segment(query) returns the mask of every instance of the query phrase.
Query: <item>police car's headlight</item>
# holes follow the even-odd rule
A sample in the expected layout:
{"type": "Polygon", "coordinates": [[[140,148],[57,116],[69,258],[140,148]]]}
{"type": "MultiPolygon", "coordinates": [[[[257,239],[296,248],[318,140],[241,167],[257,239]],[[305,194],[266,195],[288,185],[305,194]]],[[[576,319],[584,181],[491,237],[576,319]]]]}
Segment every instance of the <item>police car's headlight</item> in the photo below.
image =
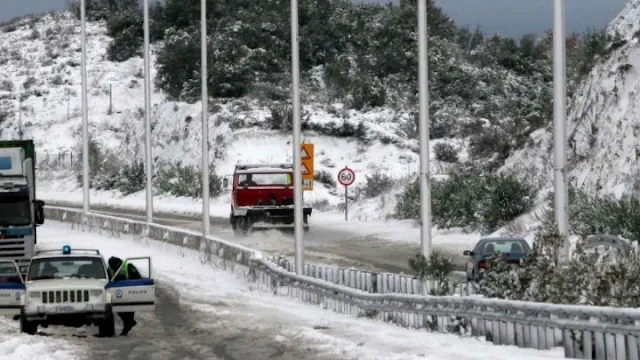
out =
{"type": "Polygon", "coordinates": [[[102,290],[91,290],[90,293],[91,296],[96,297],[100,296],[104,293],[103,292],[102,290]]]}
{"type": "Polygon", "coordinates": [[[38,299],[41,297],[41,292],[37,291],[32,291],[34,292],[29,292],[28,298],[29,296],[29,298],[38,299]]]}

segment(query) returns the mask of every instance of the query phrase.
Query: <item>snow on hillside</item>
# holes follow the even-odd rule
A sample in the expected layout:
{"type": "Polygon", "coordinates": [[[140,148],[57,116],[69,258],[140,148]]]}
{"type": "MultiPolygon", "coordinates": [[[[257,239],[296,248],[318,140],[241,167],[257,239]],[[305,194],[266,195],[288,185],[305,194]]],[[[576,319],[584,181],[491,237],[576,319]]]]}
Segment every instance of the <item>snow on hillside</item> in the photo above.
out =
{"type": "Polygon", "coordinates": [[[624,39],[630,39],[640,28],[640,23],[638,20],[640,17],[640,2],[635,0],[630,0],[627,4],[614,20],[610,24],[607,31],[610,35],[618,34],[622,35],[624,39]]]}
{"type": "MultiPolygon", "coordinates": [[[[640,0],[632,0],[611,23],[607,30],[611,34],[618,33],[623,40],[612,45],[612,51],[595,66],[576,91],[576,96],[569,104],[567,133],[569,142],[568,154],[571,183],[592,193],[599,192],[618,194],[640,190],[638,178],[640,174],[640,128],[637,123],[640,118],[640,47],[638,40],[640,36],[637,32],[640,27],[640,0]]],[[[513,170],[535,181],[537,185],[547,190],[553,187],[553,128],[537,130],[531,137],[530,146],[518,152],[508,160],[504,168],[513,170]]]]}
{"type": "MultiPolygon", "coordinates": [[[[22,20],[0,34],[0,63],[5,71],[0,76],[0,117],[0,137],[4,139],[17,138],[19,134],[18,105],[22,97],[21,114],[25,137],[35,139],[41,166],[59,158],[60,154],[74,152],[74,162],[81,161],[79,150],[81,135],[80,25],[71,13],[47,15],[36,21],[22,20]]],[[[361,123],[367,130],[362,139],[327,136],[314,131],[305,131],[304,139],[315,144],[316,153],[315,172],[327,172],[334,181],[341,167],[348,166],[356,171],[356,181],[352,189],[360,188],[366,181],[366,175],[379,171],[396,179],[395,192],[418,170],[417,142],[406,138],[406,129],[415,130],[412,116],[405,112],[395,112],[385,109],[363,113],[342,109],[340,103],[327,107],[305,103],[303,114],[312,128],[326,126],[339,128],[345,121],[356,127],[361,123]]],[[[121,63],[106,61],[106,47],[110,40],[103,23],[87,23],[87,52],[89,121],[91,137],[123,159],[143,158],[144,132],[143,60],[137,57],[121,63]]],[[[236,162],[284,162],[291,159],[291,137],[275,130],[267,130],[271,115],[269,107],[256,101],[240,100],[210,102],[210,155],[219,176],[230,174],[236,162]]],[[[154,89],[152,93],[153,156],[165,161],[199,165],[201,142],[201,105],[168,101],[161,91],[154,89]]],[[[364,219],[384,219],[393,212],[396,197],[387,195],[381,199],[370,200],[352,208],[352,216],[364,219]]],[[[343,203],[343,188],[338,185],[327,185],[317,182],[314,191],[305,193],[305,201],[336,206],[343,203]]],[[[75,177],[67,170],[40,176],[40,196],[47,198],[43,191],[54,192],[52,178],[65,185],[61,193],[80,192],[74,185],[75,177]]],[[[433,161],[433,172],[437,174],[443,165],[433,161]]],[[[219,200],[228,203],[227,195],[219,200]]],[[[152,78],[157,72],[151,68],[152,78]]],[[[110,191],[112,198],[118,194],[110,191]]]]}

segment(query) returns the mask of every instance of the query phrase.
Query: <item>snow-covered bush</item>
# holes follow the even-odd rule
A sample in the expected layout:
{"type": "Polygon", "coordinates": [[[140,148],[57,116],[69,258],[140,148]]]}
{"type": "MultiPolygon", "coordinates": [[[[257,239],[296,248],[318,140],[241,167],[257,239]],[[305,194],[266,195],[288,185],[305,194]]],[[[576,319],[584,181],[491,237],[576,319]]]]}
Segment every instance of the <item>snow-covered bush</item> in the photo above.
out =
{"type": "Polygon", "coordinates": [[[434,145],[434,153],[436,160],[444,162],[452,163],[456,163],[458,160],[458,155],[456,150],[454,146],[449,143],[441,142],[434,145]]]}
{"type": "Polygon", "coordinates": [[[544,222],[535,238],[533,251],[525,260],[521,266],[510,266],[503,261],[501,256],[496,256],[489,262],[483,278],[480,282],[478,292],[484,296],[507,299],[564,304],[575,304],[601,306],[636,307],[640,306],[640,284],[636,281],[640,273],[640,254],[634,249],[627,253],[606,251],[602,252],[596,248],[588,247],[584,239],[579,240],[568,264],[560,265],[557,261],[557,252],[562,243],[562,239],[553,220],[553,212],[549,211],[544,222]]]}
{"type": "Polygon", "coordinates": [[[145,189],[146,181],[144,163],[141,159],[137,159],[129,164],[126,164],[120,169],[118,179],[116,185],[117,189],[124,195],[128,195],[145,189]]]}
{"type": "Polygon", "coordinates": [[[125,61],[132,57],[141,55],[141,48],[143,41],[143,20],[140,16],[136,8],[129,8],[119,13],[111,15],[107,23],[108,35],[114,38],[107,49],[107,58],[111,61],[125,61]]]}
{"type": "Polygon", "coordinates": [[[359,140],[366,141],[367,135],[367,128],[361,120],[357,125],[345,120],[340,125],[334,121],[330,121],[327,123],[322,124],[314,123],[307,123],[306,127],[303,123],[303,130],[312,130],[322,135],[345,138],[352,138],[359,140]]]}
{"type": "Polygon", "coordinates": [[[321,171],[316,171],[314,175],[314,180],[330,188],[334,188],[337,184],[335,178],[328,171],[324,170],[319,170],[321,171]]]}
{"type": "MultiPolygon", "coordinates": [[[[489,233],[504,225],[518,216],[528,211],[532,207],[535,196],[535,190],[527,184],[511,175],[503,175],[468,173],[453,173],[448,179],[441,181],[433,181],[431,187],[432,213],[433,223],[441,228],[448,228],[457,227],[478,230],[489,233]]],[[[407,218],[418,219],[420,211],[420,197],[418,180],[416,179],[398,197],[396,208],[396,217],[401,218],[407,218]]]]}
{"type": "MultiPolygon", "coordinates": [[[[96,190],[109,190],[116,189],[116,185],[118,180],[118,176],[121,164],[118,158],[105,147],[100,144],[90,132],[88,141],[89,159],[89,187],[96,190]]],[[[76,176],[77,183],[81,186],[83,183],[83,174],[82,167],[83,161],[76,161],[74,164],[74,172],[76,176]]],[[[83,159],[83,149],[81,140],[77,142],[73,153],[79,155],[79,159],[83,159]]],[[[82,137],[78,136],[79,140],[82,137]]]]}
{"type": "Polygon", "coordinates": [[[8,119],[11,117],[11,113],[9,111],[2,109],[0,109],[0,124],[2,124],[8,119]]]}
{"type": "Polygon", "coordinates": [[[431,280],[436,283],[436,287],[430,291],[430,295],[449,295],[451,292],[449,277],[455,269],[454,263],[448,258],[436,252],[433,252],[428,259],[423,254],[416,254],[413,259],[409,259],[409,265],[413,272],[420,281],[431,280]]]}
{"type": "Polygon", "coordinates": [[[373,198],[378,196],[389,191],[393,187],[394,183],[394,179],[390,176],[378,170],[377,170],[370,175],[365,175],[364,194],[365,198],[373,198]]]}
{"type": "Polygon", "coordinates": [[[569,204],[571,228],[573,233],[584,236],[594,234],[608,234],[618,236],[635,241],[640,241],[640,216],[640,199],[632,194],[627,194],[618,199],[610,195],[592,196],[581,190],[572,190],[570,194],[570,200],[569,204]]]}
{"type": "MultiPolygon", "coordinates": [[[[201,171],[197,168],[193,166],[185,166],[178,162],[176,163],[160,163],[157,165],[158,169],[154,177],[154,188],[161,193],[170,194],[175,196],[188,197],[200,197],[202,194],[202,188],[201,171]]],[[[220,195],[222,188],[222,179],[215,174],[215,169],[211,166],[209,177],[209,186],[210,196],[213,197],[220,195]]]]}
{"type": "Polygon", "coordinates": [[[14,90],[14,86],[12,81],[5,79],[0,82],[0,90],[10,92],[14,90]]]}

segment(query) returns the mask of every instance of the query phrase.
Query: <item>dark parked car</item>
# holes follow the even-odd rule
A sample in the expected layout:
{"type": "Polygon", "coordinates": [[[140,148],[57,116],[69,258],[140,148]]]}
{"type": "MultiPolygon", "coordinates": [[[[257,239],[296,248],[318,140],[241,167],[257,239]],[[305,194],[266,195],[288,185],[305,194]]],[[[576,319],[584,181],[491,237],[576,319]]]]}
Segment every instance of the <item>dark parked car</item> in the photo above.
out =
{"type": "Polygon", "coordinates": [[[466,265],[467,278],[471,281],[475,281],[479,279],[481,271],[486,268],[486,262],[487,258],[496,252],[500,252],[508,263],[519,264],[526,255],[531,252],[531,248],[523,238],[516,237],[512,238],[508,237],[496,237],[494,238],[484,238],[480,239],[472,251],[465,250],[463,254],[470,257],[466,265]]]}

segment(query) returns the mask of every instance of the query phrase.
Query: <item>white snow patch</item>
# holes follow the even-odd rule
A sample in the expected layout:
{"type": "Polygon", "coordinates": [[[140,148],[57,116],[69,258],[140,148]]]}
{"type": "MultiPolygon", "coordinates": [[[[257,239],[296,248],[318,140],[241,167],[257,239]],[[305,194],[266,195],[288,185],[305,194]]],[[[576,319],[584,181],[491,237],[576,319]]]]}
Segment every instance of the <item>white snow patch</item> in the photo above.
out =
{"type": "Polygon", "coordinates": [[[640,22],[637,20],[640,19],[640,0],[630,0],[624,8],[609,25],[607,29],[607,32],[612,35],[619,34],[624,38],[628,40],[640,29],[640,22]]]}
{"type": "Polygon", "coordinates": [[[46,360],[75,360],[86,359],[88,351],[83,345],[54,337],[34,336],[20,333],[19,322],[4,317],[0,317],[0,351],[2,360],[29,360],[33,359],[46,360]]]}

